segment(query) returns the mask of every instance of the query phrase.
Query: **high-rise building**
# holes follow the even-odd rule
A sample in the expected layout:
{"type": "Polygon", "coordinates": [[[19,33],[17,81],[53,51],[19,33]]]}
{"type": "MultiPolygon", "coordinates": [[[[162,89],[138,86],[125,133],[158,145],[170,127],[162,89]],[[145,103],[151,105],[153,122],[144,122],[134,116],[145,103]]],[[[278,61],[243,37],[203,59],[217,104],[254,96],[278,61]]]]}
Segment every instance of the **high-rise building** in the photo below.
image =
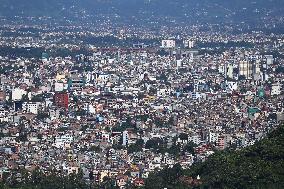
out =
{"type": "Polygon", "coordinates": [[[268,80],[268,76],[267,72],[268,66],[266,61],[263,61],[261,65],[262,69],[262,80],[264,81],[268,80]]]}
{"type": "Polygon", "coordinates": [[[273,55],[265,55],[266,60],[267,64],[268,65],[272,65],[274,60],[273,55]]]}
{"type": "Polygon", "coordinates": [[[261,73],[260,64],[260,60],[258,59],[259,60],[254,60],[252,66],[252,75],[254,80],[261,80],[261,73]]]}
{"type": "Polygon", "coordinates": [[[122,145],[124,146],[128,145],[128,143],[129,135],[127,129],[126,131],[123,131],[122,136],[123,141],[122,139],[122,145]]]}
{"type": "Polygon", "coordinates": [[[233,65],[229,63],[225,63],[224,68],[224,73],[226,77],[227,78],[231,78],[232,80],[233,76],[233,73],[234,69],[233,65]]]}
{"type": "Polygon", "coordinates": [[[260,69],[260,60],[256,60],[253,65],[253,74],[260,74],[261,70],[260,69]]]}
{"type": "Polygon", "coordinates": [[[247,79],[251,78],[252,74],[252,64],[247,60],[242,60],[244,61],[240,61],[239,64],[239,76],[243,76],[247,79]]]}

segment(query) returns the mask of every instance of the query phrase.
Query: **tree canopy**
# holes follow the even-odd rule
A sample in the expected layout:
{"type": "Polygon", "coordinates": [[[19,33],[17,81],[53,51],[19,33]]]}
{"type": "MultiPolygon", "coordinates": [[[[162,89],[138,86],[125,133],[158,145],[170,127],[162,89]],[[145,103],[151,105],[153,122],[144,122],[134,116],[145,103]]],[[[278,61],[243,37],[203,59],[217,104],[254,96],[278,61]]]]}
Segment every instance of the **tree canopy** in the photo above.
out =
{"type": "Polygon", "coordinates": [[[266,138],[247,148],[237,151],[224,151],[218,152],[208,158],[208,160],[202,163],[195,164],[190,170],[179,170],[175,167],[171,169],[167,168],[159,172],[154,173],[147,179],[145,188],[149,189],[154,188],[189,188],[187,189],[196,188],[214,188],[223,189],[227,188],[231,189],[270,188],[275,188],[279,189],[284,188],[284,126],[282,126],[270,133],[266,138]],[[192,182],[184,182],[184,178],[188,178],[192,179],[192,182]],[[200,182],[194,182],[198,175],[201,177],[200,182]],[[175,179],[170,179],[169,175],[175,175],[175,179]],[[154,180],[158,181],[153,184],[154,180]]]}

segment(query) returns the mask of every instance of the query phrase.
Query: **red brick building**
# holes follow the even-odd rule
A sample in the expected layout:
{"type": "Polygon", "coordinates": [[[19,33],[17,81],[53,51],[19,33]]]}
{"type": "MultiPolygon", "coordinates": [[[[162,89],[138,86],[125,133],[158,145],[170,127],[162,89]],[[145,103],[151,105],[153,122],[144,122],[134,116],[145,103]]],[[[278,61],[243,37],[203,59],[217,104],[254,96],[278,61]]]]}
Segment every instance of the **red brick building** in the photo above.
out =
{"type": "Polygon", "coordinates": [[[54,97],[55,105],[59,107],[64,107],[62,108],[68,109],[69,103],[69,97],[68,93],[64,92],[59,92],[61,93],[55,93],[54,97]]]}

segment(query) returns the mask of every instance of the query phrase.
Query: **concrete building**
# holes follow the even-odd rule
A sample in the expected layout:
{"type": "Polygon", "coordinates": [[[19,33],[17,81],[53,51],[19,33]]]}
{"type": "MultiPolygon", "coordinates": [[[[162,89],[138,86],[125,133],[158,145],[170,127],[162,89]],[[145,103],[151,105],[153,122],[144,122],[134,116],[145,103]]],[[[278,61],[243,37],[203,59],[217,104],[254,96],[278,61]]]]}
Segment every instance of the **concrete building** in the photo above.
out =
{"type": "Polygon", "coordinates": [[[161,47],[164,48],[175,48],[176,44],[174,40],[162,40],[162,42],[161,47]]]}
{"type": "Polygon", "coordinates": [[[122,145],[125,146],[128,144],[129,136],[127,129],[126,131],[123,131],[122,136],[123,142],[122,140],[122,145]]]}
{"type": "Polygon", "coordinates": [[[24,102],[23,105],[23,111],[34,114],[38,114],[39,104],[35,102],[24,102]]]}
{"type": "Polygon", "coordinates": [[[243,76],[247,79],[251,78],[252,74],[252,68],[253,68],[251,63],[247,60],[242,60],[244,61],[240,61],[239,64],[239,76],[243,76]]]}
{"type": "Polygon", "coordinates": [[[56,93],[54,96],[54,101],[56,106],[66,108],[64,109],[68,109],[69,105],[69,97],[68,93],[64,92],[59,92],[61,93],[56,93]]]}
{"type": "Polygon", "coordinates": [[[18,101],[22,99],[23,95],[27,94],[25,90],[18,88],[16,88],[12,90],[12,101],[18,101]]]}

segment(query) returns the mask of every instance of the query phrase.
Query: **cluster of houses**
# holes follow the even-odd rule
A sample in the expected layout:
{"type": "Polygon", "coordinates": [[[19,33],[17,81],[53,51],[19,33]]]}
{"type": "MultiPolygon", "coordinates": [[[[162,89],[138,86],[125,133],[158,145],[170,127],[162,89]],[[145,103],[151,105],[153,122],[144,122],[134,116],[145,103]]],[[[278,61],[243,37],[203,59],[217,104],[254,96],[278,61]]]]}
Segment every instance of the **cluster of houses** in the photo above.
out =
{"type": "Polygon", "coordinates": [[[47,172],[52,169],[66,175],[83,171],[84,177],[97,183],[103,182],[105,177],[112,178],[118,187],[123,188],[129,183],[142,187],[150,172],[179,164],[184,168],[189,168],[195,162],[203,161],[217,150],[223,150],[227,148],[237,149],[252,145],[284,121],[284,73],[275,71],[284,64],[284,59],[259,54],[254,51],[238,49],[228,50],[220,54],[203,54],[190,50],[177,50],[169,49],[169,55],[161,55],[145,51],[97,51],[92,56],[80,55],[73,57],[50,57],[45,52],[41,61],[35,59],[19,58],[14,59],[0,58],[2,72],[0,76],[0,177],[15,170],[24,169],[31,171],[38,169],[47,172]]]}

